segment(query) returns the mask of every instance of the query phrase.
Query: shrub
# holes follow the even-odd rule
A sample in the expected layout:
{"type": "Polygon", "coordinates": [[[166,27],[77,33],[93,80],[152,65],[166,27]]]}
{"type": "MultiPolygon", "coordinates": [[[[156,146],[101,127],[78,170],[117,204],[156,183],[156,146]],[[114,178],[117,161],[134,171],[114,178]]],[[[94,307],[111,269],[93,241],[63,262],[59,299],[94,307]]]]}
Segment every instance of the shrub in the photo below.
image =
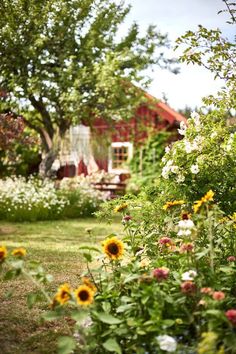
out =
{"type": "Polygon", "coordinates": [[[53,181],[47,180],[42,180],[32,177],[27,180],[23,177],[14,177],[0,180],[0,218],[11,221],[26,221],[49,220],[64,218],[75,218],[83,216],[91,216],[94,212],[98,210],[100,204],[107,199],[108,194],[93,189],[88,178],[82,177],[77,177],[73,179],[64,179],[61,183],[60,189],[56,189],[53,181]]]}
{"type": "Polygon", "coordinates": [[[63,211],[68,202],[63,196],[59,196],[54,187],[54,182],[47,180],[41,180],[31,177],[27,180],[22,177],[15,178],[17,177],[10,178],[10,177],[0,181],[0,218],[11,221],[30,221],[56,219],[61,217],[63,211]]]}
{"type": "Polygon", "coordinates": [[[163,158],[162,176],[159,180],[157,187],[157,194],[165,196],[166,199],[185,199],[192,202],[211,189],[216,192],[216,197],[222,209],[226,212],[231,213],[235,211],[236,205],[236,188],[235,184],[236,162],[235,158],[236,150],[236,138],[235,125],[230,125],[225,118],[225,113],[215,111],[206,115],[194,113],[188,121],[188,126],[182,125],[180,132],[184,136],[183,140],[175,142],[169,148],[163,158]]]}
{"type": "Polygon", "coordinates": [[[94,212],[98,210],[101,203],[108,199],[109,193],[96,190],[91,185],[92,181],[96,181],[99,180],[99,175],[102,179],[103,174],[98,175],[85,177],[83,175],[72,178],[65,178],[61,181],[60,188],[60,194],[68,201],[68,205],[64,209],[62,215],[68,218],[74,218],[83,216],[91,216],[94,212]]]}

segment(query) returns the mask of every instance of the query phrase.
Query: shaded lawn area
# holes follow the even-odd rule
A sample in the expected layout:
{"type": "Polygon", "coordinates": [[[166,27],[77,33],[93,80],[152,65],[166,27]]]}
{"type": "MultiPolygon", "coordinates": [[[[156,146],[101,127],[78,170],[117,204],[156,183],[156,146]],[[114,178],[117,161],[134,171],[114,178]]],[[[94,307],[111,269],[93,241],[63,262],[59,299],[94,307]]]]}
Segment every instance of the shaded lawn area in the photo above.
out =
{"type": "MultiPolygon", "coordinates": [[[[84,267],[83,260],[79,252],[79,245],[90,242],[90,238],[86,229],[90,227],[98,243],[111,233],[120,233],[122,229],[121,224],[117,222],[110,225],[100,222],[95,219],[89,219],[58,221],[54,221],[31,223],[12,223],[0,222],[0,245],[4,245],[11,249],[18,247],[25,247],[27,250],[27,259],[40,261],[47,272],[53,275],[54,280],[47,289],[53,294],[61,283],[69,282],[74,289],[78,284],[84,267]]],[[[37,303],[32,310],[28,309],[26,302],[26,294],[37,289],[31,283],[21,277],[15,280],[1,281],[0,302],[1,300],[0,313],[0,353],[5,354],[25,354],[29,353],[46,354],[51,354],[56,353],[56,343],[59,336],[70,334],[71,321],[68,319],[57,321],[45,322],[41,319],[41,315],[48,309],[46,303],[37,303]],[[8,298],[6,295],[9,291],[13,291],[12,297],[8,298]]]]}

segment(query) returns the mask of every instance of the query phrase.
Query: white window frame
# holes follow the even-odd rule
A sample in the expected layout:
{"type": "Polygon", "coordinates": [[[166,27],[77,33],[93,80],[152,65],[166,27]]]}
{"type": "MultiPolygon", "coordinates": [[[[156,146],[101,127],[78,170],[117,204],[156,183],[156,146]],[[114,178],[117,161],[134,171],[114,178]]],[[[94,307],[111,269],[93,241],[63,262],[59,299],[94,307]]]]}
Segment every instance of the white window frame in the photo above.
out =
{"type": "Polygon", "coordinates": [[[133,155],[133,144],[130,142],[112,142],[110,147],[109,150],[108,170],[108,172],[113,173],[124,173],[129,172],[129,168],[113,168],[112,153],[112,148],[118,147],[128,147],[128,157],[127,162],[128,162],[132,159],[133,155]]]}

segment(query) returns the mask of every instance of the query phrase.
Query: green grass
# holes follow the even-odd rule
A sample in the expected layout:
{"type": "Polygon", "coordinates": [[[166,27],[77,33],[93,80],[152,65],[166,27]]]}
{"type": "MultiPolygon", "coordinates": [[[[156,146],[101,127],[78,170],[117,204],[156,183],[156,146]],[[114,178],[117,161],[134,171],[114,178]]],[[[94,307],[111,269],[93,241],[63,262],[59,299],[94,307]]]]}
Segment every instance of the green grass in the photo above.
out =
{"type": "MultiPolygon", "coordinates": [[[[97,243],[109,234],[113,232],[117,233],[121,232],[121,227],[120,223],[115,223],[111,225],[100,223],[95,219],[88,219],[61,221],[29,223],[12,223],[0,222],[0,245],[4,245],[11,249],[18,247],[25,247],[27,250],[27,259],[40,261],[47,272],[53,275],[54,280],[49,289],[50,292],[54,292],[61,283],[68,282],[73,287],[77,286],[84,267],[83,259],[79,253],[79,245],[90,242],[90,238],[86,229],[91,228],[97,243]]],[[[26,294],[36,289],[30,282],[22,278],[6,281],[1,281],[0,302],[1,300],[0,313],[0,352],[3,354],[29,354],[33,353],[42,354],[51,354],[56,353],[56,344],[57,340],[60,335],[65,335],[70,334],[71,322],[68,318],[60,321],[44,322],[40,316],[48,309],[45,303],[36,304],[34,308],[29,310],[26,303],[26,294]],[[13,291],[13,295],[9,299],[6,295],[9,291],[13,291]]]]}

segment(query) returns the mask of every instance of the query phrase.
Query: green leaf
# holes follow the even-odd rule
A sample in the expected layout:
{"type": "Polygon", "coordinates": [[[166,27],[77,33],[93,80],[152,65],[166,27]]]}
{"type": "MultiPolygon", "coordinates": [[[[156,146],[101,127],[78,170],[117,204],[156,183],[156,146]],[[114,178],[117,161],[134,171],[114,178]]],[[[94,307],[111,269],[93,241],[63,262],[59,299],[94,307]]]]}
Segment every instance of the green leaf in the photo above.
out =
{"type": "Polygon", "coordinates": [[[31,293],[27,295],[27,305],[29,309],[31,309],[37,301],[38,297],[38,294],[36,293],[31,293]]]}
{"type": "Polygon", "coordinates": [[[85,250],[94,251],[100,253],[100,249],[98,247],[92,246],[81,246],[80,245],[79,250],[85,250]]]}
{"type": "Polygon", "coordinates": [[[121,313],[131,309],[136,305],[134,304],[127,304],[119,306],[116,310],[117,313],[121,313]]]}
{"type": "Polygon", "coordinates": [[[7,271],[4,277],[4,280],[8,280],[12,279],[17,275],[15,270],[11,270],[7,271]]]}
{"type": "Polygon", "coordinates": [[[103,342],[103,347],[107,350],[111,352],[116,352],[114,353],[122,354],[121,348],[119,344],[117,343],[116,339],[112,338],[108,339],[104,344],[103,342]]]}
{"type": "Polygon", "coordinates": [[[21,269],[23,267],[24,261],[22,260],[14,260],[16,261],[11,261],[11,264],[13,268],[17,269],[21,269]]]}
{"type": "Polygon", "coordinates": [[[119,324],[123,321],[109,314],[104,312],[105,313],[98,313],[96,314],[99,320],[104,323],[113,325],[114,324],[119,324]]]}
{"type": "Polygon", "coordinates": [[[76,347],[76,342],[74,338],[67,336],[63,336],[58,339],[58,354],[70,354],[76,347]]]}
{"type": "Polygon", "coordinates": [[[86,319],[88,316],[88,311],[74,310],[73,312],[72,310],[71,317],[73,319],[79,323],[86,319]]]}
{"type": "Polygon", "coordinates": [[[133,274],[129,275],[124,281],[123,284],[125,284],[132,281],[140,278],[141,277],[137,274],[133,274]]]}
{"type": "Polygon", "coordinates": [[[87,253],[82,253],[82,254],[86,261],[90,263],[91,261],[92,263],[92,258],[91,254],[87,253]]]}
{"type": "Polygon", "coordinates": [[[216,317],[222,317],[223,314],[222,311],[213,309],[211,310],[207,310],[206,313],[210,315],[212,315],[216,317]]]}
{"type": "Polygon", "coordinates": [[[63,315],[60,312],[56,311],[50,311],[42,315],[43,319],[47,321],[50,321],[55,320],[61,317],[63,315]]]}

